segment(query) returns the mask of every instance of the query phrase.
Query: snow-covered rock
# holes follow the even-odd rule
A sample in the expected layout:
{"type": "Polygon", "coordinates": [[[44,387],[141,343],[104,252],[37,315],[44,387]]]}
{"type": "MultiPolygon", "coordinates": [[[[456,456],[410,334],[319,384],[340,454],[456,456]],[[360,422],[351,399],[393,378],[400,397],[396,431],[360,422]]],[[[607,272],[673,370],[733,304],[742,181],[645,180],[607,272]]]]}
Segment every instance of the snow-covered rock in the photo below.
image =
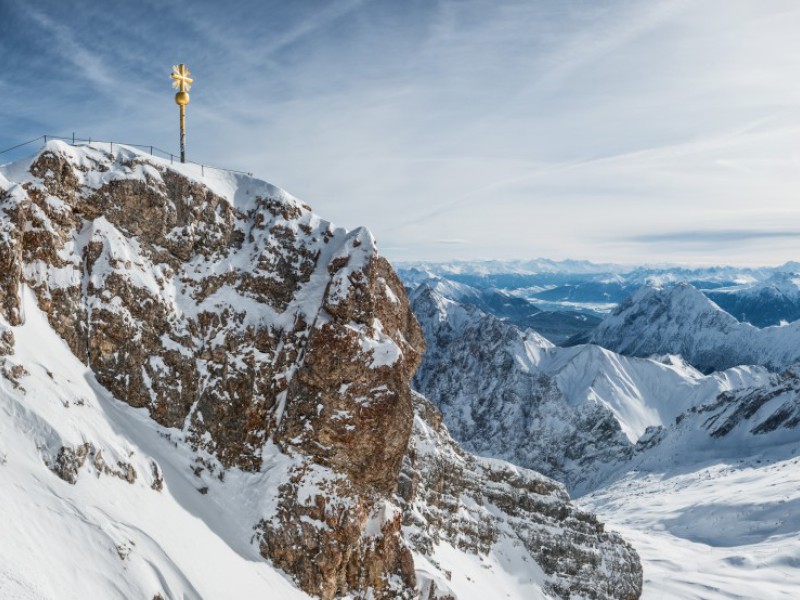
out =
{"type": "MultiPolygon", "coordinates": [[[[610,598],[638,598],[642,575],[636,554],[614,533],[610,533],[590,514],[579,511],[567,504],[568,496],[562,485],[537,473],[502,461],[476,457],[464,452],[451,438],[438,410],[422,396],[417,395],[414,430],[400,479],[399,493],[404,510],[404,532],[418,554],[427,557],[421,564],[431,563],[450,576],[445,588],[453,591],[456,597],[507,598],[521,587],[523,598],[536,598],[542,593],[563,598],[600,598],[604,593],[598,586],[598,580],[606,580],[610,598]],[[471,569],[455,548],[480,559],[481,569],[471,569]],[[532,559],[540,569],[532,571],[524,566],[532,559]],[[506,579],[512,573],[518,582],[510,586],[506,579]]],[[[432,576],[423,569],[419,578],[424,581],[432,576]]]]}

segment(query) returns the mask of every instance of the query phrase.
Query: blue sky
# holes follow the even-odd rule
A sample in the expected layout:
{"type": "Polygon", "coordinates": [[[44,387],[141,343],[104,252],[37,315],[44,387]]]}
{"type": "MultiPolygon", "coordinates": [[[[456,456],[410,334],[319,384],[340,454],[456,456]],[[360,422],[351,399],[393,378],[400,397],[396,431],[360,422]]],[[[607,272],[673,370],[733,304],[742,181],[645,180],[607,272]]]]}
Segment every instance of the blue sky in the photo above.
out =
{"type": "Polygon", "coordinates": [[[187,62],[196,81],[189,110],[189,156],[195,160],[251,171],[310,203],[323,216],[347,227],[367,225],[391,259],[586,258],[598,261],[769,264],[800,258],[800,6],[793,0],[548,1],[528,0],[518,2],[353,0],[329,2],[51,2],[4,0],[0,1],[0,99],[0,149],[45,133],[60,133],[177,148],[177,114],[168,77],[172,63],[187,62]]]}

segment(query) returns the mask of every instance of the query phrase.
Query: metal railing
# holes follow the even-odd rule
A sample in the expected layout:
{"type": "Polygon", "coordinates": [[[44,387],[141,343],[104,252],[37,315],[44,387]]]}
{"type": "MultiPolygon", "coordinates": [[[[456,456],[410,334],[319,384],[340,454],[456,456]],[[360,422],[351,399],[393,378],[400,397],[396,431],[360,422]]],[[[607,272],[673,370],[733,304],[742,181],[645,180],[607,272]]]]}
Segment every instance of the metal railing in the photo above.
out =
{"type": "MultiPolygon", "coordinates": [[[[113,156],[114,150],[114,145],[121,146],[127,146],[147,150],[151,156],[156,156],[169,159],[171,164],[175,163],[179,156],[155,146],[114,141],[94,140],[90,138],[77,138],[73,132],[72,137],[59,136],[55,135],[45,134],[33,139],[0,151],[1,155],[25,146],[43,140],[45,144],[50,139],[55,139],[65,141],[73,146],[79,146],[93,144],[108,144],[110,152],[113,156]]],[[[205,169],[210,169],[245,175],[252,177],[253,173],[243,171],[218,167],[192,161],[187,161],[183,164],[192,164],[201,167],[201,173],[205,176],[205,169]]]]}

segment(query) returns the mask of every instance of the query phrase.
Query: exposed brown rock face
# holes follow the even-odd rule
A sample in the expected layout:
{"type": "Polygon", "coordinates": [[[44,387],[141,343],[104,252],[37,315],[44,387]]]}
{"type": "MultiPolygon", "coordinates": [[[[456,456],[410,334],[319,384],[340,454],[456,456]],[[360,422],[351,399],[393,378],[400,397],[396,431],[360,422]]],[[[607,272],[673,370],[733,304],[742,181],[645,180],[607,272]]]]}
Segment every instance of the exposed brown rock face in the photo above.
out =
{"type": "Polygon", "coordinates": [[[389,600],[397,598],[410,600],[415,597],[416,582],[413,557],[401,533],[401,511],[391,503],[376,496],[359,494],[345,477],[328,478],[313,469],[304,466],[293,470],[290,480],[281,487],[281,498],[277,513],[272,519],[263,521],[256,528],[261,554],[272,559],[273,563],[296,576],[306,590],[326,600],[354,591],[369,592],[373,598],[389,600]]]}
{"type": "Polygon", "coordinates": [[[313,449],[315,459],[346,474],[355,485],[373,488],[384,495],[393,491],[411,430],[413,415],[409,382],[419,363],[424,343],[418,324],[411,314],[400,281],[383,257],[369,261],[364,270],[350,275],[348,282],[333,281],[335,285],[348,290],[346,297],[325,296],[323,322],[311,331],[303,363],[288,388],[288,397],[294,399],[281,426],[279,439],[313,449]],[[382,325],[377,347],[372,350],[373,356],[367,358],[363,350],[364,328],[377,320],[382,325]],[[404,353],[390,364],[381,364],[381,353],[397,351],[386,338],[389,332],[399,332],[398,348],[404,353]]]}
{"type": "MultiPolygon", "coordinates": [[[[388,263],[377,254],[372,236],[363,228],[347,233],[316,217],[309,208],[269,185],[248,180],[238,187],[235,199],[223,197],[197,181],[132,154],[112,156],[94,149],[79,150],[53,143],[31,163],[29,179],[1,193],[0,290],[4,318],[11,324],[19,323],[20,284],[30,286],[53,327],[111,393],[133,406],[147,408],[153,418],[165,426],[180,428],[197,448],[211,452],[226,467],[259,470],[263,445],[271,439],[297,460],[297,469],[280,491],[279,510],[262,529],[262,553],[292,574],[303,588],[329,599],[336,594],[369,589],[389,599],[414,588],[413,561],[399,534],[399,513],[382,524],[374,536],[363,534],[394,489],[413,420],[408,382],[420,360],[424,343],[399,281],[388,263]],[[314,497],[298,497],[298,484],[319,466],[327,488],[314,497]]],[[[69,480],[80,466],[82,454],[66,448],[59,469],[69,480]]]]}
{"type": "MultiPolygon", "coordinates": [[[[301,588],[326,600],[347,594],[377,600],[448,597],[448,591],[434,581],[417,581],[412,550],[428,555],[438,540],[449,541],[469,552],[486,553],[509,526],[550,577],[550,591],[565,598],[571,590],[590,598],[635,598],[638,561],[630,549],[590,517],[573,509],[559,486],[529,472],[476,459],[460,451],[440,425],[436,411],[423,400],[414,401],[408,385],[425,345],[399,280],[364,228],[348,232],[319,219],[308,207],[268,184],[228,175],[204,183],[123,148],[115,157],[99,150],[52,143],[31,163],[29,174],[15,185],[0,184],[0,295],[2,319],[14,326],[23,320],[20,298],[23,285],[31,289],[53,328],[113,395],[135,407],[143,407],[163,426],[177,428],[197,452],[196,474],[205,469],[223,479],[225,467],[269,473],[263,457],[276,448],[289,465],[277,476],[275,509],[254,526],[254,540],[263,556],[290,574],[301,588]],[[472,509],[457,519],[449,514],[467,496],[498,507],[503,519],[472,509]],[[442,447],[434,451],[419,441],[431,434],[442,447]]],[[[129,481],[137,476],[123,461],[112,467],[92,445],[61,448],[51,467],[66,481],[74,481],[84,462],[129,481]]],[[[14,335],[0,324],[0,355],[12,352],[14,335]]],[[[152,487],[161,490],[162,476],[154,463],[152,487]]]]}
{"type": "MultiPolygon", "coordinates": [[[[401,285],[386,261],[375,254],[374,242],[364,229],[346,233],[317,218],[308,208],[264,184],[262,191],[276,196],[256,196],[238,208],[198,182],[134,158],[126,160],[95,151],[88,153],[89,165],[53,150],[43,152],[29,169],[39,180],[23,183],[24,196],[4,203],[6,235],[2,239],[4,314],[13,325],[17,319],[20,281],[33,288],[51,323],[78,356],[89,363],[101,383],[129,405],[147,407],[155,419],[168,427],[183,427],[189,417],[191,433],[227,466],[258,469],[260,445],[276,430],[289,446],[310,419],[319,424],[326,449],[318,459],[353,470],[353,475],[367,483],[376,478],[374,452],[355,460],[337,455],[337,444],[352,445],[354,436],[330,403],[351,396],[362,398],[364,419],[382,412],[408,422],[377,462],[389,459],[391,472],[399,463],[410,428],[410,402],[406,382],[418,364],[422,341],[416,321],[409,314],[401,285]],[[370,359],[362,340],[383,337],[384,345],[397,351],[397,361],[371,369],[364,368],[370,359]],[[275,415],[281,393],[284,414],[275,415]],[[327,412],[316,411],[320,401],[327,412]],[[387,293],[398,301],[386,302],[387,293]],[[122,168],[128,178],[118,178],[122,168]]],[[[382,474],[383,489],[395,476],[382,474]]]]}

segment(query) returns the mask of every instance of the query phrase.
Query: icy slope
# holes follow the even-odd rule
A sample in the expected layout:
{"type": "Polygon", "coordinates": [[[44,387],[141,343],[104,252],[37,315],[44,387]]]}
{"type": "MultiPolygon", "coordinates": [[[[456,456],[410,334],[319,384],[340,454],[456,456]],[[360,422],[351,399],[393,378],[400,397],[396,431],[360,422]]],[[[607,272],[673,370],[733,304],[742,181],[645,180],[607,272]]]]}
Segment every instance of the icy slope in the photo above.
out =
{"type": "Polygon", "coordinates": [[[668,424],[686,410],[724,391],[754,385],[769,378],[765,370],[758,368],[736,368],[707,377],[674,357],[666,357],[662,362],[624,357],[596,346],[557,348],[532,331],[523,331],[467,305],[462,305],[442,296],[432,286],[421,285],[412,295],[412,307],[423,328],[428,347],[413,381],[416,388],[436,403],[455,438],[477,454],[501,458],[546,473],[577,491],[602,480],[605,466],[629,456],[638,440],[648,427],[668,424]]]}
{"type": "Polygon", "coordinates": [[[645,286],[631,296],[589,336],[589,341],[622,354],[640,356],[671,353],[680,355],[700,370],[719,370],[739,365],[762,365],[774,370],[780,370],[800,360],[800,321],[781,327],[757,328],[747,323],[741,323],[735,318],[722,310],[691,285],[679,284],[672,287],[645,286]]]}

